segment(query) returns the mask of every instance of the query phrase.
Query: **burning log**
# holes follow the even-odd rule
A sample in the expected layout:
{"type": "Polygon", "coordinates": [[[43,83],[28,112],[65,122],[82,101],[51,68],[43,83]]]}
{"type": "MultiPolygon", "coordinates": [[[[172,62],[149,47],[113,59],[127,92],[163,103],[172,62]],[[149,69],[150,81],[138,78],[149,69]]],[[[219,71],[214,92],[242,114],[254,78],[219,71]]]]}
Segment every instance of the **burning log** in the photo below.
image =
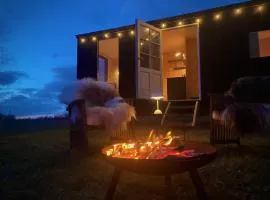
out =
{"type": "Polygon", "coordinates": [[[184,157],[194,157],[202,154],[191,149],[187,150],[184,150],[184,143],[177,136],[173,136],[170,131],[164,136],[157,136],[152,129],[146,141],[140,141],[140,140],[132,142],[114,144],[103,149],[103,154],[110,157],[120,158],[137,159],[163,159],[169,156],[184,157]]]}

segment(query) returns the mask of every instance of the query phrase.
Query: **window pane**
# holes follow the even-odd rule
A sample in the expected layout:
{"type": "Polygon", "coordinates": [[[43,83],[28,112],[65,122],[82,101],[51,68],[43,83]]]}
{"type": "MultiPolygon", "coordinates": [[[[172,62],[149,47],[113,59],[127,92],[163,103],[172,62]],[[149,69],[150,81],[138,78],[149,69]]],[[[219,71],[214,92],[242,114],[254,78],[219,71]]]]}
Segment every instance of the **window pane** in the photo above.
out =
{"type": "Polygon", "coordinates": [[[140,26],[140,39],[149,40],[150,39],[149,36],[149,32],[150,32],[149,28],[148,28],[144,26],[140,26]]]}
{"type": "Polygon", "coordinates": [[[149,68],[149,55],[146,55],[141,53],[140,56],[140,67],[149,68]]]}
{"type": "Polygon", "coordinates": [[[151,42],[155,42],[154,43],[160,44],[160,33],[156,31],[151,29],[150,32],[151,42]]]}
{"type": "Polygon", "coordinates": [[[151,57],[151,68],[155,70],[158,70],[159,72],[160,68],[160,58],[151,57]]]}
{"type": "Polygon", "coordinates": [[[149,51],[149,41],[140,40],[140,52],[147,53],[145,54],[150,54],[149,51]]]}
{"type": "Polygon", "coordinates": [[[151,56],[160,57],[160,45],[155,44],[151,43],[151,56]]]}

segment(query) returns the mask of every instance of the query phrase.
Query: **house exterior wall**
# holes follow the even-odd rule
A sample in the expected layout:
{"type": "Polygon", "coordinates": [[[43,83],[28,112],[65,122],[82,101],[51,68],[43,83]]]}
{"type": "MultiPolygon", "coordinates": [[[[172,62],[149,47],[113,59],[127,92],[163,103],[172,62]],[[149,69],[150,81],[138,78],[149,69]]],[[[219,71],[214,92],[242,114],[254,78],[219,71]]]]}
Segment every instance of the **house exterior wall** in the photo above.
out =
{"type": "Polygon", "coordinates": [[[239,16],[232,15],[232,10],[228,9],[224,14],[225,18],[218,22],[212,20],[213,14],[204,15],[204,19],[205,23],[200,26],[200,53],[201,73],[202,95],[203,105],[207,105],[209,101],[208,93],[221,93],[229,89],[232,82],[236,79],[243,76],[263,76],[270,75],[270,57],[260,58],[251,58],[249,50],[249,36],[250,32],[255,32],[263,30],[270,30],[270,19],[268,11],[262,14],[254,13],[254,9],[248,9],[239,16]]]}
{"type": "Polygon", "coordinates": [[[98,54],[98,47],[96,41],[95,43],[91,42],[86,42],[82,44],[81,45],[78,41],[77,52],[77,79],[80,79],[88,77],[97,78],[97,74],[98,58],[97,60],[98,54]]]}
{"type": "MultiPolygon", "coordinates": [[[[200,75],[202,100],[200,110],[204,113],[209,111],[209,93],[222,93],[228,89],[233,81],[238,78],[244,76],[262,76],[270,75],[270,57],[250,58],[249,39],[250,32],[255,32],[265,30],[270,30],[269,4],[264,13],[258,14],[251,8],[245,9],[241,15],[236,16],[232,13],[235,6],[228,6],[228,8],[214,9],[212,10],[199,12],[194,16],[202,16],[203,20],[199,30],[200,58],[199,62],[201,67],[200,75]],[[222,12],[223,18],[219,21],[213,20],[213,13],[222,12]]],[[[136,82],[135,59],[135,44],[134,37],[124,37],[119,40],[119,90],[121,95],[125,98],[136,98],[136,82]]],[[[97,53],[97,48],[95,43],[90,42],[86,44],[78,45],[77,74],[77,78],[88,77],[96,77],[96,68],[90,66],[98,66],[94,57],[97,53]]],[[[149,113],[154,105],[151,101],[137,100],[136,104],[141,112],[139,113],[149,113]],[[146,104],[151,105],[149,110],[146,104]]]]}
{"type": "Polygon", "coordinates": [[[124,37],[119,40],[119,92],[122,97],[127,98],[132,98],[132,99],[136,98],[136,81],[135,60],[135,37],[124,37]]]}

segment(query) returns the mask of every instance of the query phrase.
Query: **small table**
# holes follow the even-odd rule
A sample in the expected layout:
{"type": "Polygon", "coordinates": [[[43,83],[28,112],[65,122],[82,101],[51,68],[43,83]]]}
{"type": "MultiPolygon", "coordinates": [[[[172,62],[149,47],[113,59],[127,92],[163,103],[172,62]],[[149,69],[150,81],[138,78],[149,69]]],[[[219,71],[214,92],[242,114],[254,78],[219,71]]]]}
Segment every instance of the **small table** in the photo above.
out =
{"type": "Polygon", "coordinates": [[[216,156],[216,148],[208,144],[200,143],[189,142],[185,144],[184,150],[189,150],[191,149],[204,154],[194,157],[188,157],[190,158],[182,157],[168,157],[164,159],[130,159],[110,157],[104,155],[108,161],[116,167],[112,178],[110,186],[106,195],[105,200],[109,200],[113,199],[116,188],[121,174],[123,170],[130,171],[139,174],[165,176],[165,183],[167,187],[166,194],[168,200],[176,199],[173,193],[172,188],[171,177],[173,174],[177,174],[185,172],[189,172],[192,181],[195,187],[197,195],[199,200],[206,200],[207,196],[204,189],[203,183],[198,173],[197,169],[208,164],[214,160],[216,156]]]}

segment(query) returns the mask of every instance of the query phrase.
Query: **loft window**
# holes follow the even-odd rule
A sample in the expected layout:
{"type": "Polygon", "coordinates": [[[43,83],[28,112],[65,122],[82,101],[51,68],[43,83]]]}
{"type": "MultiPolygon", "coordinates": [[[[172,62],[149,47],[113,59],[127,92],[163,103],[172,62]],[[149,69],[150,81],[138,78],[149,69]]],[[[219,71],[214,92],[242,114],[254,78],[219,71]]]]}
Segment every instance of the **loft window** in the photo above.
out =
{"type": "Polygon", "coordinates": [[[250,33],[249,37],[250,55],[251,58],[261,57],[265,57],[270,56],[270,30],[264,30],[266,31],[252,32],[250,33]]]}

